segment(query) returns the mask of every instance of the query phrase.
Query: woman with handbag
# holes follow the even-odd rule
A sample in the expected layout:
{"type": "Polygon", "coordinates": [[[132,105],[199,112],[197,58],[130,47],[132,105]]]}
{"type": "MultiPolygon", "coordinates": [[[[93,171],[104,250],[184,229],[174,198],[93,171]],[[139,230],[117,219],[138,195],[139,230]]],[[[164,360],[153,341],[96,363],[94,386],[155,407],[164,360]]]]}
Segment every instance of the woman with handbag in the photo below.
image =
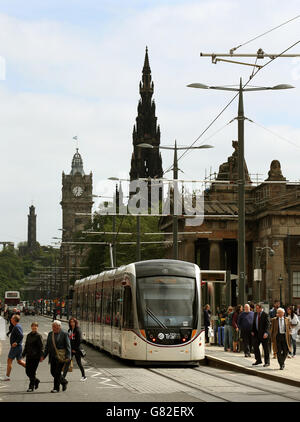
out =
{"type": "Polygon", "coordinates": [[[50,391],[53,393],[59,392],[61,383],[63,391],[66,390],[68,381],[63,378],[61,374],[63,366],[70,361],[71,357],[71,346],[69,337],[67,332],[61,329],[61,321],[55,320],[52,325],[52,331],[48,335],[44,354],[40,361],[42,362],[47,356],[49,354],[50,371],[54,379],[54,388],[50,391]]]}
{"type": "MultiPolygon", "coordinates": [[[[85,353],[84,351],[80,346],[82,340],[81,331],[78,322],[76,318],[72,317],[69,321],[69,328],[68,333],[71,345],[72,358],[71,359],[72,361],[73,356],[75,356],[76,361],[79,368],[81,372],[82,377],[79,381],[86,381],[87,377],[85,376],[85,372],[81,362],[81,357],[85,357],[85,353]]],[[[65,379],[71,363],[71,360],[70,362],[66,363],[63,373],[63,378],[65,379]]]]}

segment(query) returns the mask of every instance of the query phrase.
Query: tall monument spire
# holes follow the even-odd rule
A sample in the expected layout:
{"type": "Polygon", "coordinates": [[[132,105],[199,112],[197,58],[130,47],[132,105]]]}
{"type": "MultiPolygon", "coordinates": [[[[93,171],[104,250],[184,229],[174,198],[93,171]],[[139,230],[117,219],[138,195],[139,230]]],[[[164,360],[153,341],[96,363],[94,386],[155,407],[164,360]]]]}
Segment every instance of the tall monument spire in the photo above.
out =
{"type": "Polygon", "coordinates": [[[32,204],[29,208],[28,223],[28,234],[27,245],[28,249],[30,252],[34,250],[36,246],[36,219],[35,208],[32,204]]]}
{"type": "Polygon", "coordinates": [[[145,57],[142,72],[142,79],[139,85],[140,98],[137,109],[138,113],[133,130],[133,144],[134,150],[132,154],[130,176],[131,181],[139,178],[156,177],[162,177],[163,172],[161,155],[158,148],[141,148],[137,146],[142,143],[146,143],[158,147],[160,144],[160,129],[157,123],[157,118],[155,114],[155,103],[152,97],[154,90],[154,85],[151,76],[151,71],[148,54],[148,48],[146,47],[145,57]]]}

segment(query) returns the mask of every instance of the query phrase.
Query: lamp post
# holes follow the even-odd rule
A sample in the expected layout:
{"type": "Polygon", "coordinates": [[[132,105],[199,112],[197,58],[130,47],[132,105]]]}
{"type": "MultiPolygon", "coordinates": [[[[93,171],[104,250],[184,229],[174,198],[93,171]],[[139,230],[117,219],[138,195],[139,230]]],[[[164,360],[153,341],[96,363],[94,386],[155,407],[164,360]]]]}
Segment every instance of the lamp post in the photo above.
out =
{"type": "Polygon", "coordinates": [[[235,88],[226,86],[209,86],[199,83],[193,83],[188,85],[188,87],[219,90],[232,91],[238,92],[239,97],[238,108],[238,118],[237,116],[238,124],[238,265],[239,287],[239,303],[245,303],[245,182],[244,159],[244,122],[245,118],[244,114],[243,97],[243,91],[250,91],[275,90],[293,88],[293,86],[285,84],[282,84],[271,87],[255,87],[243,88],[242,83],[241,77],[239,87],[235,88]]]}
{"type": "Polygon", "coordinates": [[[279,278],[278,278],[280,286],[280,306],[282,306],[282,284],[283,278],[281,274],[280,274],[279,278]]]}
{"type": "Polygon", "coordinates": [[[158,148],[163,149],[174,150],[173,171],[174,190],[173,211],[173,259],[178,260],[178,216],[175,211],[177,209],[177,205],[175,208],[175,199],[177,199],[177,194],[178,190],[177,186],[178,180],[178,163],[177,150],[199,149],[203,149],[212,148],[214,147],[210,145],[204,145],[193,147],[177,147],[176,140],[174,147],[160,146],[154,146],[146,143],[142,143],[136,146],[143,148],[152,148],[150,149],[158,148]]]}

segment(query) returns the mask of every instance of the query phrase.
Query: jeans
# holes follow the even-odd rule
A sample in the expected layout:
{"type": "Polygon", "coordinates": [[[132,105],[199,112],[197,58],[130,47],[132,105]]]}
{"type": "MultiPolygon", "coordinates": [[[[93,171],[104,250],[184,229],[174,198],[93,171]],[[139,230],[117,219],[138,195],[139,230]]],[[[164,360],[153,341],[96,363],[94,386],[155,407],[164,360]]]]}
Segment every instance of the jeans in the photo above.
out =
{"type": "Polygon", "coordinates": [[[293,349],[293,353],[289,353],[290,355],[293,354],[294,357],[296,354],[296,338],[293,338],[291,335],[291,342],[293,349]]]}
{"type": "Polygon", "coordinates": [[[232,326],[228,325],[225,325],[224,328],[224,350],[230,349],[233,350],[232,339],[232,326]]]}
{"type": "Polygon", "coordinates": [[[224,327],[222,326],[220,327],[218,327],[218,342],[219,346],[224,345],[223,342],[224,344],[224,327]]]}

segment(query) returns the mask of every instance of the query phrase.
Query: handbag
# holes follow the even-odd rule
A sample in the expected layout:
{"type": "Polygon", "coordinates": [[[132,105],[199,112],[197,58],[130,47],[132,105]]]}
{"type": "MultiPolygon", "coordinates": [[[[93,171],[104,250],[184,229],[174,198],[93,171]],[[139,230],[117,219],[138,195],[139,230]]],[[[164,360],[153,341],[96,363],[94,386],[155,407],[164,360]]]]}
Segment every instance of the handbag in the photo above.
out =
{"type": "Polygon", "coordinates": [[[57,349],[55,342],[54,333],[53,331],[52,333],[52,338],[53,346],[55,350],[56,354],[56,356],[59,362],[64,363],[69,361],[69,359],[66,359],[66,349],[57,349]]]}
{"type": "Polygon", "coordinates": [[[85,357],[86,356],[86,352],[83,348],[79,348],[79,352],[81,357],[85,357]]]}

